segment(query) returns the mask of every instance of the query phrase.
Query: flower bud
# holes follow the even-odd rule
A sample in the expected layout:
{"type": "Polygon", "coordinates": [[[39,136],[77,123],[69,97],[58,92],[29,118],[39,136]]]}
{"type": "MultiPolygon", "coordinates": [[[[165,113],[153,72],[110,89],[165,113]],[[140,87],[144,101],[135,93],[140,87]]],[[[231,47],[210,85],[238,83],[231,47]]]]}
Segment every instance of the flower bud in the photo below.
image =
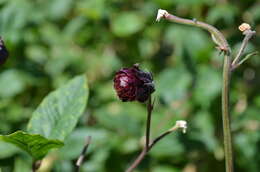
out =
{"type": "Polygon", "coordinates": [[[136,64],[129,68],[124,68],[115,73],[116,74],[114,78],[114,87],[116,91],[118,96],[123,102],[130,101],[134,101],[136,100],[140,102],[145,102],[149,97],[155,90],[151,73],[140,70],[138,64],[136,64]]]}
{"type": "Polygon", "coordinates": [[[1,37],[0,38],[0,65],[4,64],[7,59],[9,55],[8,51],[7,50],[1,37]]]}
{"type": "Polygon", "coordinates": [[[243,23],[238,27],[241,32],[243,32],[247,30],[250,30],[251,28],[251,26],[250,25],[246,23],[243,23]]]}

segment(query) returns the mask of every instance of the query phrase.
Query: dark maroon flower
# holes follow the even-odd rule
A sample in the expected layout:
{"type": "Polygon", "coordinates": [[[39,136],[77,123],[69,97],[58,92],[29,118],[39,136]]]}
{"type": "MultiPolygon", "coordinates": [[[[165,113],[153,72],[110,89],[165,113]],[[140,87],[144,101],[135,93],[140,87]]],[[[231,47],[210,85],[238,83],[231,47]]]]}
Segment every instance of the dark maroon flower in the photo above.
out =
{"type": "Polygon", "coordinates": [[[0,65],[4,64],[7,59],[9,55],[8,51],[7,50],[1,37],[0,38],[0,65]]]}
{"type": "Polygon", "coordinates": [[[138,64],[136,64],[129,68],[124,68],[118,71],[115,76],[114,79],[114,87],[116,91],[118,96],[123,102],[128,101],[134,101],[136,100],[140,102],[145,102],[149,97],[155,90],[151,73],[140,70],[138,64]]]}

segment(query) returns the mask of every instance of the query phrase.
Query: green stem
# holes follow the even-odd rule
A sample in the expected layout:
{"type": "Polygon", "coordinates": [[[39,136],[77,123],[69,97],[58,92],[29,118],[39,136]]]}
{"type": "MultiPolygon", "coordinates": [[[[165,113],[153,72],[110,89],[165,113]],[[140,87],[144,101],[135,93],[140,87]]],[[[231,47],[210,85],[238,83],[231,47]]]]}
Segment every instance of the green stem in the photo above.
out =
{"type": "Polygon", "coordinates": [[[153,109],[153,105],[151,96],[149,96],[147,103],[147,112],[146,129],[146,138],[145,147],[144,147],[142,152],[140,154],[132,164],[126,171],[127,172],[131,172],[138,166],[145,156],[149,150],[150,140],[150,135],[151,119],[153,109]]]}
{"type": "Polygon", "coordinates": [[[206,23],[195,20],[191,20],[178,17],[171,14],[164,10],[161,10],[162,13],[158,20],[160,19],[160,17],[170,21],[182,24],[190,25],[202,28],[206,30],[212,34],[213,41],[218,45],[221,51],[224,51],[225,55],[224,59],[223,72],[223,77],[222,98],[222,113],[224,142],[225,160],[226,168],[226,172],[233,172],[233,163],[232,146],[232,142],[230,126],[229,107],[229,88],[231,76],[231,55],[230,57],[231,51],[228,44],[228,43],[222,33],[213,26],[210,25],[206,23]]]}
{"type": "Polygon", "coordinates": [[[157,137],[153,140],[151,142],[148,146],[149,147],[144,147],[142,151],[132,164],[125,172],[132,172],[141,162],[147,154],[152,148],[152,147],[162,139],[171,133],[175,131],[180,128],[176,125],[174,127],[166,131],[157,137]]]}
{"type": "Polygon", "coordinates": [[[147,115],[146,130],[146,149],[148,149],[150,141],[150,130],[151,122],[151,118],[153,107],[151,99],[151,96],[149,96],[147,104],[147,115]]]}
{"type": "Polygon", "coordinates": [[[222,114],[223,126],[224,142],[225,162],[226,168],[226,172],[233,172],[233,160],[232,145],[232,141],[230,125],[229,105],[229,97],[230,93],[229,92],[231,76],[231,59],[229,55],[225,55],[224,59],[223,70],[223,77],[222,96],[222,114]]]}

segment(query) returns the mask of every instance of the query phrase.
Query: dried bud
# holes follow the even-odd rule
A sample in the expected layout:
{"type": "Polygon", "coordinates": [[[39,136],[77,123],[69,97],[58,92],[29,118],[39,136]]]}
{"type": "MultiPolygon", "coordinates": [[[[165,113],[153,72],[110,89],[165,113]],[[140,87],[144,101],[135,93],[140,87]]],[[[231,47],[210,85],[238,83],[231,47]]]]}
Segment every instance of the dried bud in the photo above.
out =
{"type": "Polygon", "coordinates": [[[157,13],[156,21],[158,22],[162,19],[160,18],[166,17],[170,14],[165,10],[159,9],[157,13]]]}
{"type": "Polygon", "coordinates": [[[180,121],[176,121],[176,125],[177,127],[182,129],[183,133],[186,133],[187,127],[187,122],[183,120],[178,120],[180,121]]]}
{"type": "Polygon", "coordinates": [[[178,120],[180,121],[176,121],[176,123],[173,127],[168,130],[169,131],[171,132],[177,130],[178,129],[182,129],[182,132],[185,133],[186,133],[187,127],[187,122],[183,120],[178,120]]]}
{"type": "Polygon", "coordinates": [[[1,37],[0,38],[0,65],[4,64],[4,63],[7,59],[9,55],[8,51],[7,50],[1,37]]]}
{"type": "Polygon", "coordinates": [[[124,68],[118,71],[116,74],[114,78],[114,87],[116,91],[118,96],[123,102],[128,101],[134,101],[136,100],[140,102],[145,102],[149,97],[155,90],[151,73],[140,70],[138,64],[136,64],[132,67],[128,68],[124,68]]]}
{"type": "Polygon", "coordinates": [[[251,28],[251,26],[250,25],[246,23],[243,23],[238,27],[240,31],[244,32],[244,31],[252,29],[251,28]]]}

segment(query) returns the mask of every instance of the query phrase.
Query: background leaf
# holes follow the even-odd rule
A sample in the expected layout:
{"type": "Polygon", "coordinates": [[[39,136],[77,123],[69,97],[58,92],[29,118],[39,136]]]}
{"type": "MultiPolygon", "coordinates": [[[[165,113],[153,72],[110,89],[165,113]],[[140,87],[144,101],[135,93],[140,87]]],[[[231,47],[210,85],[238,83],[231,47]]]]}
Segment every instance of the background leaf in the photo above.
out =
{"type": "Polygon", "coordinates": [[[28,153],[36,160],[42,159],[48,152],[50,149],[54,148],[58,148],[63,146],[63,142],[62,142],[58,140],[51,140],[47,139],[40,135],[36,134],[30,134],[20,131],[18,131],[9,135],[0,135],[0,139],[6,142],[11,143],[15,145],[28,153]]]}
{"type": "MultiPolygon", "coordinates": [[[[242,42],[243,36],[237,27],[243,22],[249,23],[257,32],[248,45],[246,52],[252,52],[260,49],[260,9],[259,0],[241,1],[193,0],[153,0],[147,1],[117,0],[0,0],[0,35],[4,40],[10,53],[10,57],[5,64],[0,66],[0,134],[4,135],[19,130],[26,130],[27,124],[36,108],[49,93],[64,85],[74,76],[85,73],[89,83],[89,91],[91,95],[88,105],[72,133],[64,140],[65,146],[47,156],[43,164],[49,166],[49,171],[58,172],[67,172],[74,171],[76,159],[83,147],[87,136],[91,135],[93,139],[89,148],[86,161],[82,165],[81,171],[100,172],[122,172],[136,157],[140,151],[145,131],[146,109],[144,104],[130,102],[124,103],[120,102],[113,89],[113,78],[116,71],[123,67],[128,67],[140,62],[141,68],[153,73],[156,90],[153,95],[156,99],[151,128],[151,139],[173,126],[176,120],[187,120],[189,127],[187,134],[173,133],[159,143],[149,154],[136,171],[141,172],[153,171],[216,172],[225,171],[224,163],[221,112],[221,104],[222,66],[223,58],[215,48],[209,33],[202,29],[170,22],[165,20],[155,22],[156,14],[158,9],[165,9],[175,15],[190,19],[196,18],[198,21],[209,22],[221,31],[228,40],[234,56],[242,42]]],[[[260,105],[260,56],[258,55],[250,59],[232,74],[231,93],[231,109],[235,156],[234,161],[236,172],[259,172],[260,166],[260,159],[259,155],[260,147],[260,117],[259,113],[260,105]]],[[[27,159],[27,163],[30,167],[31,160],[29,155],[15,146],[1,141],[0,146],[0,166],[3,172],[15,171],[20,172],[24,163],[20,161],[27,159]]],[[[44,123],[37,122],[34,127],[45,128],[44,123]]]]}
{"type": "Polygon", "coordinates": [[[0,155],[0,159],[9,157],[13,155],[19,151],[19,149],[13,145],[9,143],[4,142],[0,140],[0,153],[1,151],[0,155]]]}
{"type": "Polygon", "coordinates": [[[88,94],[88,90],[87,83],[85,75],[77,76],[65,85],[57,90],[49,94],[42,102],[34,113],[28,125],[28,131],[31,133],[35,133],[40,134],[50,139],[56,139],[63,140],[72,131],[76,124],[79,118],[82,114],[85,108],[87,100],[88,94]]]}
{"type": "Polygon", "coordinates": [[[139,31],[144,25],[143,21],[144,22],[143,18],[137,15],[136,13],[127,12],[119,15],[112,21],[112,25],[111,25],[113,33],[117,35],[118,36],[122,36],[122,37],[131,35],[139,31]]]}

